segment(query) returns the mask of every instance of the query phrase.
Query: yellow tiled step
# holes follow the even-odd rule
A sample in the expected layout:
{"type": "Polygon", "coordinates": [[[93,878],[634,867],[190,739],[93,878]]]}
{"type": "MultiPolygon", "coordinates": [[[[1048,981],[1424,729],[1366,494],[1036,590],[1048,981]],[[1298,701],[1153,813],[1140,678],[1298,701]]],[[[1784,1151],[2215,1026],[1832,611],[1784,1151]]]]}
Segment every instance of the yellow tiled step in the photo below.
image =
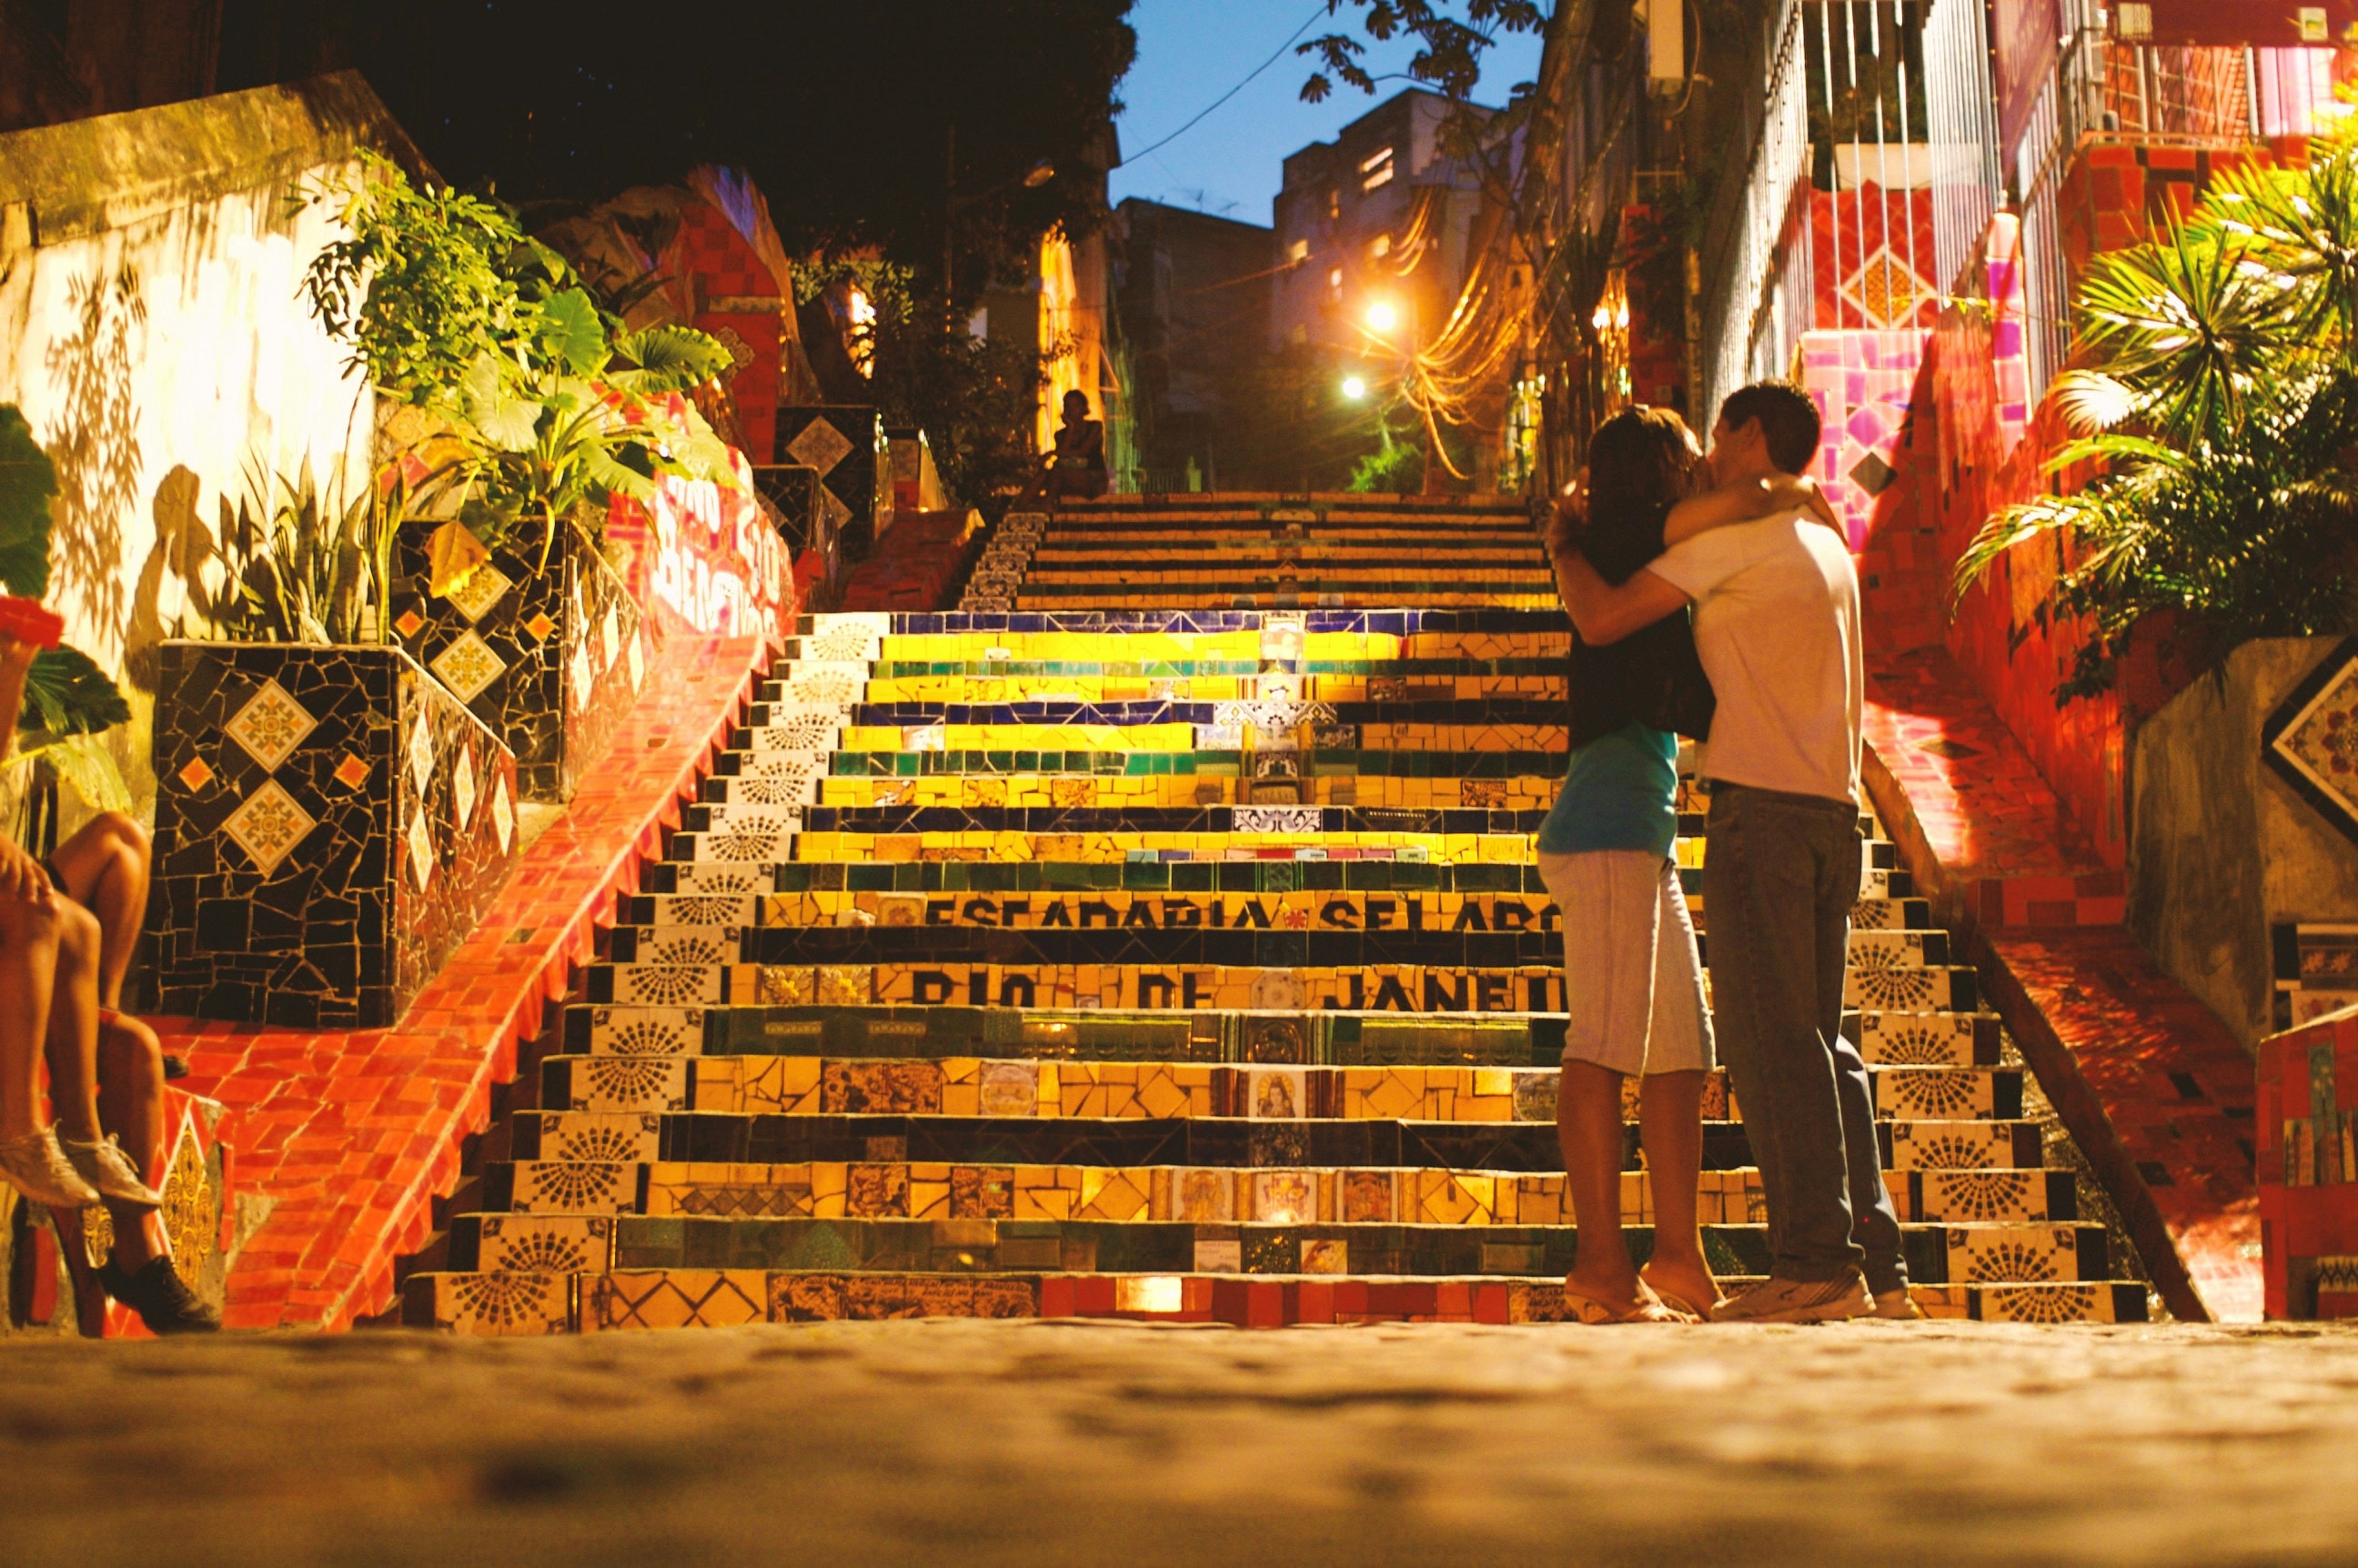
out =
{"type": "MultiPolygon", "coordinates": [[[[1096,1317],[1275,1327],[1295,1323],[1485,1322],[1537,1325],[1569,1322],[1560,1282],[1522,1279],[1336,1279],[1322,1276],[1030,1273],[871,1274],[820,1270],[775,1271],[708,1270],[629,1271],[599,1275],[556,1272],[423,1273],[412,1276],[404,1295],[404,1324],[473,1336],[527,1336],[821,1321],[874,1321],[929,1317],[1096,1317]]],[[[2143,1322],[2147,1312],[2144,1287],[2118,1281],[1910,1285],[1909,1296],[1929,1317],[2040,1324],[2143,1322]]],[[[1721,1330],[1704,1325],[1664,1331],[1708,1336],[1721,1330]]]]}

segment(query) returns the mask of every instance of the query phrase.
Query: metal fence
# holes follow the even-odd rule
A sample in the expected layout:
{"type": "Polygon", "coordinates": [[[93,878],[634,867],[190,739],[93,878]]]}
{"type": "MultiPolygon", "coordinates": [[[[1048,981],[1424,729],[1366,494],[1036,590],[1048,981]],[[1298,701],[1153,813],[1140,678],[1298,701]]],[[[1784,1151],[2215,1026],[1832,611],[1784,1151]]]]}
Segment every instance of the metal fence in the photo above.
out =
{"type": "Polygon", "coordinates": [[[1812,286],[1806,197],[1810,148],[1805,55],[1801,39],[1802,5],[1779,0],[1767,29],[1767,90],[1750,130],[1744,183],[1721,204],[1704,258],[1706,333],[1715,333],[1699,368],[1699,416],[1706,425],[1725,396],[1750,379],[1783,373],[1810,320],[1812,286]]]}
{"type": "Polygon", "coordinates": [[[1944,290],[1958,291],[1966,270],[1979,256],[1981,241],[2004,198],[2001,181],[1998,122],[1989,59],[1990,46],[1985,0],[1932,0],[1922,38],[1928,132],[1932,164],[1931,190],[1936,281],[1944,290]]]}

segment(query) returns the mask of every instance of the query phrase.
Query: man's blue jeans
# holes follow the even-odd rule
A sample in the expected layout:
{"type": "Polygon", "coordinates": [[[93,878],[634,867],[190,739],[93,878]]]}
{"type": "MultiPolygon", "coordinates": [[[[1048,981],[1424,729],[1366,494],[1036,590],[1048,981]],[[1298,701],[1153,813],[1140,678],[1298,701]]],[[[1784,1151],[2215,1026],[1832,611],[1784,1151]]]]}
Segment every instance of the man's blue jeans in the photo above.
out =
{"type": "Polygon", "coordinates": [[[1848,802],[1716,783],[1712,786],[1704,877],[1706,946],[1719,1054],[1729,1072],[1767,1200],[1768,1237],[1776,1277],[1802,1281],[1830,1281],[1858,1266],[1877,1296],[1905,1287],[1899,1227],[1881,1175],[1870,1083],[1863,1059],[1840,1033],[1850,914],[1860,889],[1862,859],[1857,807],[1848,802]]]}

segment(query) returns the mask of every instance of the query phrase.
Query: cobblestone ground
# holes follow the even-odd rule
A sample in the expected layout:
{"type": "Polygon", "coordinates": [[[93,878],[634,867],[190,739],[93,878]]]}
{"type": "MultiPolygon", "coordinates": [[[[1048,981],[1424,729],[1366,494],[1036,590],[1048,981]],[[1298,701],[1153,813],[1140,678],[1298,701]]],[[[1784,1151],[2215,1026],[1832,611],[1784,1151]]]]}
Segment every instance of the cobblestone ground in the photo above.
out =
{"type": "Polygon", "coordinates": [[[1597,1330],[1437,1326],[1269,1332],[952,1321],[756,1329],[503,1344],[390,1333],[129,1346],[20,1340],[0,1346],[0,1561],[17,1568],[56,1563],[930,1562],[979,1563],[1852,1562],[2291,1563],[2358,1559],[2358,1332],[2294,1328],[2025,1329],[1969,1325],[1597,1330]]]}

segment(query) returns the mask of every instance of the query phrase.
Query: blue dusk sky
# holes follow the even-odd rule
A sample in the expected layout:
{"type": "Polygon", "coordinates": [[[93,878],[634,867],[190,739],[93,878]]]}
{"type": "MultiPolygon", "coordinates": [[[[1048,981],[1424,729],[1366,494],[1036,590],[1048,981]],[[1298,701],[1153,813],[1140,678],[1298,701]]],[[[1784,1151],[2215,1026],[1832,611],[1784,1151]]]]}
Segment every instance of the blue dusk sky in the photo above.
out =
{"type": "MultiPolygon", "coordinates": [[[[1117,124],[1126,163],[1109,177],[1112,200],[1139,197],[1269,225],[1284,156],[1312,142],[1329,140],[1346,124],[1411,83],[1403,78],[1379,81],[1374,98],[1339,81],[1323,103],[1303,103],[1298,92],[1315,63],[1291,49],[1170,146],[1140,157],[1136,153],[1168,135],[1275,53],[1306,22],[1302,39],[1351,30],[1360,10],[1348,4],[1330,18],[1321,0],[1138,0],[1129,17],[1138,35],[1137,59],[1117,91],[1124,105],[1117,124]]],[[[1539,34],[1513,34],[1486,53],[1476,101],[1497,106],[1505,103],[1514,84],[1536,78],[1541,49],[1539,34]]],[[[1384,45],[1370,43],[1364,61],[1373,75],[1404,71],[1415,50],[1412,42],[1397,38],[1384,45]]]]}

